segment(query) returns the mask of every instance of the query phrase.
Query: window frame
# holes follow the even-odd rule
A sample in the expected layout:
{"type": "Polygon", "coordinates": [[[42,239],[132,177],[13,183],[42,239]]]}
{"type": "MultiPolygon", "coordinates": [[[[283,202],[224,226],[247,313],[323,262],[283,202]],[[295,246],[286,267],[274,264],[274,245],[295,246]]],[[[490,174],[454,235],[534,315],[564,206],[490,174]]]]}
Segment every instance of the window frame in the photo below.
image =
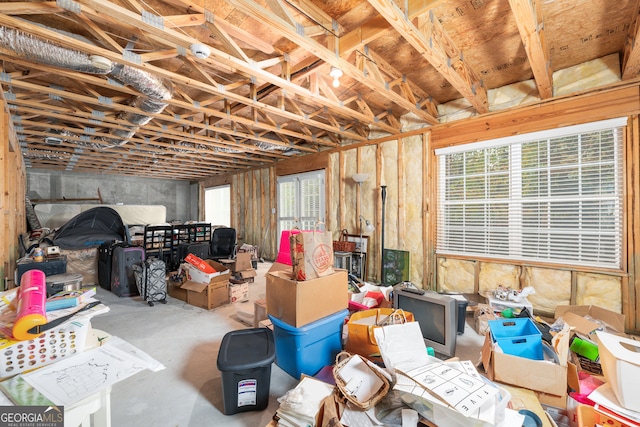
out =
{"type": "MultiPolygon", "coordinates": [[[[282,225],[282,221],[288,221],[294,223],[293,227],[297,227],[304,229],[301,225],[305,221],[314,223],[318,222],[325,223],[326,209],[326,171],[323,169],[300,173],[280,176],[276,178],[276,196],[277,212],[276,216],[277,234],[277,247],[280,247],[280,238],[283,230],[282,225]],[[319,197],[318,204],[318,211],[320,215],[318,218],[301,215],[302,205],[301,201],[302,199],[302,182],[308,180],[313,177],[317,177],[319,181],[319,188],[318,193],[319,197]],[[281,184],[291,183],[295,183],[295,212],[293,216],[281,216],[282,209],[281,204],[281,184]]],[[[294,228],[290,226],[288,229],[294,228]]]]}
{"type": "MultiPolygon", "coordinates": [[[[435,150],[437,173],[437,209],[435,229],[435,256],[440,257],[455,257],[469,259],[505,260],[528,264],[551,264],[555,265],[622,271],[626,263],[624,259],[626,240],[624,232],[626,222],[625,189],[625,127],[627,123],[626,116],[614,119],[605,120],[579,125],[546,130],[524,134],[439,148],[435,150]],[[583,138],[594,132],[614,129],[615,157],[613,161],[615,189],[612,194],[615,199],[614,217],[615,229],[613,236],[615,251],[614,262],[591,261],[583,255],[579,260],[571,259],[562,260],[554,257],[530,256],[521,252],[525,239],[505,238],[509,246],[507,254],[492,255],[485,244],[484,251],[477,252],[451,249],[453,245],[443,245],[443,236],[454,227],[442,223],[448,218],[444,210],[453,205],[450,200],[444,201],[451,187],[445,187],[444,177],[446,173],[446,156],[453,154],[461,154],[501,147],[508,147],[509,155],[509,164],[507,170],[509,194],[506,199],[508,213],[507,236],[514,236],[513,231],[527,222],[522,211],[513,213],[517,209],[523,209],[523,205],[536,199],[525,199],[521,194],[513,193],[514,188],[522,190],[523,186],[522,181],[523,161],[521,151],[511,149],[515,147],[525,147],[533,142],[547,140],[547,148],[551,147],[551,140],[579,135],[583,138]],[[520,162],[520,168],[515,168],[513,162],[520,162]]],[[[485,211],[485,224],[477,228],[485,233],[492,230],[486,220],[491,215],[485,211]]],[[[491,197],[486,195],[476,203],[481,206],[491,205],[491,197]]],[[[550,236],[558,230],[550,227],[547,234],[550,236]]],[[[489,176],[485,166],[482,176],[487,180],[489,176]]],[[[468,185],[465,180],[462,191],[467,192],[468,185]]],[[[602,227],[605,222],[600,217],[597,224],[602,227]]],[[[598,174],[599,182],[603,181],[603,173],[598,174]]],[[[587,200],[583,193],[576,191],[583,199],[587,200]]],[[[581,235],[588,235],[586,231],[580,230],[581,235]]],[[[580,165],[582,161],[580,157],[575,165],[580,165]]],[[[549,204],[551,207],[553,198],[549,196],[549,204]]],[[[581,206],[579,212],[583,212],[585,208],[581,206]]],[[[470,174],[462,176],[466,179],[470,174]]],[[[522,229],[519,236],[523,237],[522,229]]]]}

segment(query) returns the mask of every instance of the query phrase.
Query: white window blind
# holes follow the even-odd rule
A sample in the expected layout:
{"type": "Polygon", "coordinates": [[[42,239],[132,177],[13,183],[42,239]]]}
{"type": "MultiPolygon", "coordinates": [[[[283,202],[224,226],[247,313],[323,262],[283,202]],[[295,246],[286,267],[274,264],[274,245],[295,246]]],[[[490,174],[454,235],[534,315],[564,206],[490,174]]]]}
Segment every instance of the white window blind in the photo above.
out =
{"type": "Polygon", "coordinates": [[[621,268],[623,214],[623,130],[627,121],[623,118],[563,128],[436,150],[439,165],[437,239],[436,246],[438,254],[557,263],[612,268],[621,268]]]}

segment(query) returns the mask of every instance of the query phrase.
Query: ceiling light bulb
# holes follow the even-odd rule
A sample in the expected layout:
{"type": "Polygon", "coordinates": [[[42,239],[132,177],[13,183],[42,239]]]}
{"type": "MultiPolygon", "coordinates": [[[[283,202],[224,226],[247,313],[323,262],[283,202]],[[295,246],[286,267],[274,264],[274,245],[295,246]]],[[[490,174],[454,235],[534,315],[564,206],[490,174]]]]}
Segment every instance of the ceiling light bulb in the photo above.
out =
{"type": "Polygon", "coordinates": [[[334,79],[332,84],[334,88],[338,88],[340,85],[340,81],[338,79],[334,79]]]}
{"type": "Polygon", "coordinates": [[[339,79],[343,74],[342,70],[339,70],[341,69],[335,67],[331,67],[331,70],[329,74],[332,78],[337,79],[339,79]]]}

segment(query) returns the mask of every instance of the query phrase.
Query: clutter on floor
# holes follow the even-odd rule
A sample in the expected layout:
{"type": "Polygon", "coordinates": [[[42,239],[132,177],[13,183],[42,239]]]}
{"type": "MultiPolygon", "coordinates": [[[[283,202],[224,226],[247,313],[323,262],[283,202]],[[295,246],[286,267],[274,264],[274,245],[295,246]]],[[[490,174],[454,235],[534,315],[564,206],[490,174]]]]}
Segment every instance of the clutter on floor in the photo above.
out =
{"type": "MultiPolygon", "coordinates": [[[[483,296],[429,291],[404,279],[389,287],[370,283],[355,274],[354,258],[341,251],[334,257],[332,247],[349,248],[347,232],[336,243],[329,233],[293,231],[284,234],[278,258],[265,274],[265,295],[252,304],[253,313],[241,319],[248,327],[226,333],[220,345],[216,366],[222,378],[223,413],[229,416],[248,411],[265,411],[269,403],[271,368],[273,363],[299,383],[278,399],[280,406],[272,415],[271,426],[365,427],[370,426],[454,426],[552,427],[640,426],[640,341],[626,335],[624,315],[596,306],[558,305],[553,319],[537,317],[528,299],[534,288],[514,289],[500,287],[483,296]],[[473,312],[473,327],[484,340],[475,360],[456,358],[456,342],[465,332],[467,312],[473,312]]],[[[3,293],[0,305],[5,363],[0,369],[0,386],[9,404],[52,404],[72,407],[85,398],[106,393],[118,381],[143,369],[160,370],[163,366],[141,351],[108,333],[91,329],[91,318],[110,309],[94,299],[97,284],[121,298],[136,297],[150,305],[169,302],[169,297],[206,310],[249,300],[249,288],[256,278],[257,248],[246,244],[236,249],[235,232],[221,226],[216,245],[189,237],[191,233],[213,239],[218,229],[198,222],[194,225],[146,226],[142,247],[117,239],[101,243],[96,251],[90,286],[81,272],[67,270],[69,257],[51,245],[34,248],[29,259],[18,265],[20,287],[3,293]],[[88,357],[110,366],[108,379],[73,397],[49,379],[53,371],[64,372],[72,361],[86,361],[88,357]],[[227,256],[210,258],[211,250],[227,256]]]]}

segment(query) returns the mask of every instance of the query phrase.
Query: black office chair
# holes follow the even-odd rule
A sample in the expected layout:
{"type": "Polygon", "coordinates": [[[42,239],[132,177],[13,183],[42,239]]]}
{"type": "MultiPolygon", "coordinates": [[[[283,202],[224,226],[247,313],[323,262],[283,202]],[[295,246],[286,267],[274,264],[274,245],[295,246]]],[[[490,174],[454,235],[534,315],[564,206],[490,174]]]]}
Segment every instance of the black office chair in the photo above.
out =
{"type": "Polygon", "coordinates": [[[213,230],[210,245],[210,249],[208,259],[212,259],[217,261],[221,259],[231,259],[235,258],[237,245],[237,240],[236,231],[234,228],[226,227],[218,227],[213,230]]]}

